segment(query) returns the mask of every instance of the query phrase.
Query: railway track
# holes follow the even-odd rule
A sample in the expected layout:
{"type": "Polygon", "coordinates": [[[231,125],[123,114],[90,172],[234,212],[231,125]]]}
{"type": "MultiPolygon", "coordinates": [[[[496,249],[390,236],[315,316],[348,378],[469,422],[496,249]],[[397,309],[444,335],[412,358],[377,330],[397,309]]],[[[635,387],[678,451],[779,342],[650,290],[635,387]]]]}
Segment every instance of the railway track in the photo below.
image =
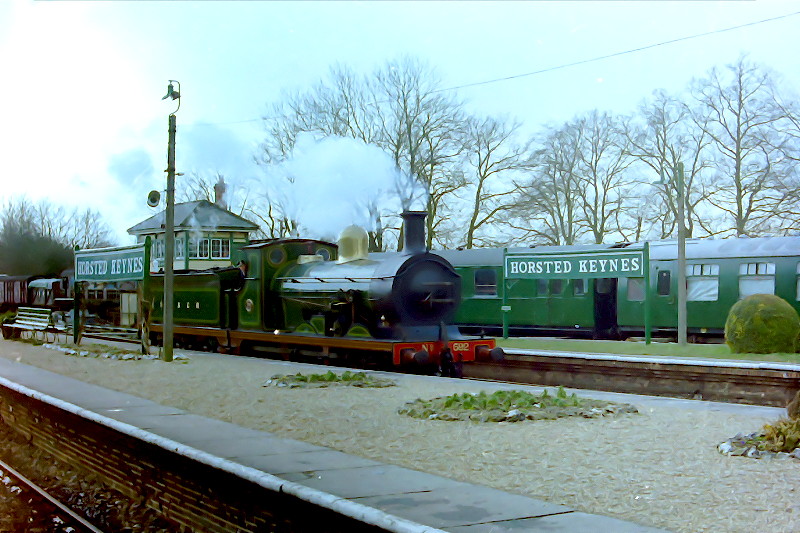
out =
{"type": "Polygon", "coordinates": [[[32,481],[28,479],[5,462],[0,459],[0,466],[2,482],[8,493],[3,504],[9,508],[5,512],[13,512],[14,516],[7,516],[5,520],[12,521],[9,525],[17,530],[24,524],[24,530],[28,531],[84,533],[104,533],[32,481]],[[16,497],[16,502],[10,499],[16,497]]]}

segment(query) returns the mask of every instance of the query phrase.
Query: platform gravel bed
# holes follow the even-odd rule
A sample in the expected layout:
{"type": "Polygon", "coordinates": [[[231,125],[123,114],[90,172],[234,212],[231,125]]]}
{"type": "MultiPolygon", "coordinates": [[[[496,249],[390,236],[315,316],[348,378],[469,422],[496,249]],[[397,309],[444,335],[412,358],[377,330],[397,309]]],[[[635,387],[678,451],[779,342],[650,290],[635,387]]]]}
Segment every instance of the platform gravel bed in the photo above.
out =
{"type": "Polygon", "coordinates": [[[637,405],[640,414],[597,418],[573,417],[517,423],[482,423],[416,419],[398,414],[398,409],[416,399],[483,391],[486,385],[464,380],[424,380],[411,376],[397,376],[398,386],[383,388],[328,387],[324,388],[263,387],[264,382],[276,374],[320,371],[315,367],[228,356],[191,354],[188,364],[69,357],[54,350],[0,340],[0,356],[203,415],[381,461],[529,496],[580,510],[680,532],[800,532],[800,463],[790,460],[760,460],[723,456],[716,445],[733,435],[752,432],[778,417],[762,408],[716,410],[699,401],[696,409],[677,406],[667,401],[637,405]]]}

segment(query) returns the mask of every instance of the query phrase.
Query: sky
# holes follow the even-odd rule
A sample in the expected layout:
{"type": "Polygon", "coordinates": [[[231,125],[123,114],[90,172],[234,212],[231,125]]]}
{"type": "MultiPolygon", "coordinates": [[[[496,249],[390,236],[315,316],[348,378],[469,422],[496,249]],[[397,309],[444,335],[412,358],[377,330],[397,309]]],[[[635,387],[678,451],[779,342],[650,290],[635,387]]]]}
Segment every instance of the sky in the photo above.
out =
{"type": "MultiPolygon", "coordinates": [[[[800,9],[795,1],[542,1],[345,1],[135,1],[51,1],[7,0],[0,3],[0,148],[2,171],[0,202],[23,195],[30,200],[97,209],[112,227],[120,245],[134,242],[125,230],[158,211],[146,205],[147,191],[165,189],[168,115],[176,110],[175,101],[163,100],[169,79],[180,81],[181,96],[177,119],[176,154],[178,172],[219,172],[254,191],[265,186],[265,169],[253,163],[264,134],[263,117],[284,94],[310,89],[338,63],[365,75],[402,56],[421,58],[437,71],[445,88],[478,84],[455,91],[475,114],[515,118],[531,131],[548,124],[562,122],[593,109],[629,114],[656,89],[678,92],[713,68],[733,63],[743,54],[775,70],[782,93],[796,97],[800,83],[800,9]]],[[[330,167],[338,179],[349,172],[340,154],[330,167]]],[[[336,154],[328,144],[304,153],[336,154]]],[[[359,150],[373,163],[375,153],[359,150]]]]}

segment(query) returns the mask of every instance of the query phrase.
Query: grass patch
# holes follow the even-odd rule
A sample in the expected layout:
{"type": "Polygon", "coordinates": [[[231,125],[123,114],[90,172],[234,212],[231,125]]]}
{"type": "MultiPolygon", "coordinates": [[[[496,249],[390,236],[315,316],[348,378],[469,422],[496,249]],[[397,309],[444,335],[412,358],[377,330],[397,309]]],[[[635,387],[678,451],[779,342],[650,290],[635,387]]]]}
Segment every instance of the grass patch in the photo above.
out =
{"type": "Polygon", "coordinates": [[[688,344],[682,347],[676,343],[654,342],[648,345],[641,341],[618,341],[594,340],[538,338],[527,338],[496,339],[499,346],[510,349],[533,349],[595,353],[606,353],[622,355],[637,355],[675,357],[691,357],[700,358],[794,363],[800,363],[800,354],[792,353],[762,354],[732,354],[727,344],[688,344]]]}
{"type": "Polygon", "coordinates": [[[390,379],[370,375],[363,372],[354,372],[346,371],[341,374],[337,374],[332,371],[322,374],[305,374],[299,373],[292,375],[274,375],[262,385],[265,386],[271,386],[293,388],[321,388],[333,386],[348,386],[364,388],[379,388],[395,386],[396,382],[390,379]]]}
{"type": "Polygon", "coordinates": [[[526,420],[551,420],[573,416],[588,418],[596,418],[621,413],[638,413],[637,409],[632,405],[580,398],[575,393],[569,394],[560,386],[553,395],[546,389],[539,395],[519,390],[499,391],[489,394],[483,391],[477,394],[465,393],[425,400],[419,399],[408,403],[397,412],[414,418],[432,420],[491,422],[518,422],[526,420]]]}

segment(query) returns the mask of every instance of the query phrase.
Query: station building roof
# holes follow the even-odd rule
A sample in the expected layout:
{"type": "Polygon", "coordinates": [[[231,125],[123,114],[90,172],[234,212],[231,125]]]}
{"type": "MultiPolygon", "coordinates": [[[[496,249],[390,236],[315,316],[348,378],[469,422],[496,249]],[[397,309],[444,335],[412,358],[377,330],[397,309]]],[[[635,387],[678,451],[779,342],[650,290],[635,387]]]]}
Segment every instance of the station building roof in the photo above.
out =
{"type": "MultiPolygon", "coordinates": [[[[248,232],[258,230],[257,225],[207,200],[196,201],[174,204],[174,225],[175,231],[193,230],[200,231],[233,231],[248,232]]],[[[165,217],[165,210],[135,225],[127,230],[130,235],[150,235],[164,233],[165,217]]]]}

